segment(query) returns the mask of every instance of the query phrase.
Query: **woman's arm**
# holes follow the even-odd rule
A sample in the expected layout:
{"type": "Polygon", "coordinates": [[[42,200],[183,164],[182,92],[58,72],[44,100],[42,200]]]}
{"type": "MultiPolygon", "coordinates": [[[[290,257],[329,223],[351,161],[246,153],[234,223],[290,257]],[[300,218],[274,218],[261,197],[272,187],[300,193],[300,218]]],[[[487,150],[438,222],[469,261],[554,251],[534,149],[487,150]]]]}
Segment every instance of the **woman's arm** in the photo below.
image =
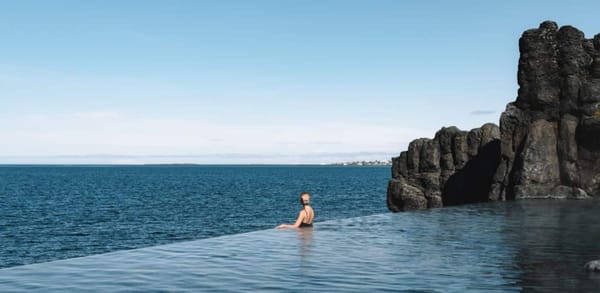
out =
{"type": "Polygon", "coordinates": [[[277,228],[299,228],[301,224],[305,217],[305,213],[302,213],[302,211],[300,211],[298,217],[296,221],[293,225],[287,224],[282,224],[276,227],[277,228]]]}

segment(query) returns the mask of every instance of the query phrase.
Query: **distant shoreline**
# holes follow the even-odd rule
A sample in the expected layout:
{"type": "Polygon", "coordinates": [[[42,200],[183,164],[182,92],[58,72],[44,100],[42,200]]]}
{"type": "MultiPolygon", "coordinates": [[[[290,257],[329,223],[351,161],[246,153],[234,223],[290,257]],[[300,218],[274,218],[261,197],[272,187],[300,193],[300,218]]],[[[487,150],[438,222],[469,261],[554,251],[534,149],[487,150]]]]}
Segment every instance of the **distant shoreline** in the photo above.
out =
{"type": "Polygon", "coordinates": [[[330,165],[341,166],[388,166],[392,167],[392,163],[391,159],[389,160],[383,160],[363,161],[358,161],[346,162],[334,163],[330,165]]]}
{"type": "Polygon", "coordinates": [[[83,164],[62,164],[58,163],[52,164],[34,164],[28,163],[18,164],[13,163],[9,164],[0,164],[0,168],[3,167],[187,167],[242,167],[271,167],[269,166],[278,167],[352,167],[390,167],[391,165],[379,164],[381,165],[373,164],[369,165],[369,164],[362,165],[358,164],[346,163],[303,164],[206,164],[184,163],[177,163],[171,164],[167,163],[163,164],[83,164]]]}

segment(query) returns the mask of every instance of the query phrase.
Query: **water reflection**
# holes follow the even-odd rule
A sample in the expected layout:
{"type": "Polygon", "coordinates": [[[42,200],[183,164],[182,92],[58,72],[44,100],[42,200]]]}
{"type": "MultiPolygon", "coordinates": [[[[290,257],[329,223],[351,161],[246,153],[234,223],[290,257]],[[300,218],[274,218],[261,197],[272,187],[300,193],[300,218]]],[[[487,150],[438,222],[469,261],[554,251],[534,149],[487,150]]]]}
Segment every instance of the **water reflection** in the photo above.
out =
{"type": "Polygon", "coordinates": [[[297,236],[299,241],[300,253],[301,259],[303,260],[310,255],[310,251],[313,237],[313,228],[311,227],[309,228],[301,228],[297,229],[297,236]]]}
{"type": "Polygon", "coordinates": [[[600,201],[524,201],[505,203],[490,203],[398,214],[383,214],[366,217],[320,222],[316,228],[285,231],[275,229],[114,253],[0,270],[0,291],[79,291],[86,290],[109,291],[263,291],[302,290],[363,292],[368,291],[487,292],[597,292],[600,287],[600,274],[587,273],[582,267],[587,261],[600,258],[600,201]]]}
{"type": "Polygon", "coordinates": [[[510,210],[507,219],[511,222],[513,230],[505,234],[507,242],[518,247],[518,252],[515,256],[515,262],[519,267],[521,272],[519,284],[525,292],[549,291],[556,292],[600,292],[600,274],[589,274],[582,268],[587,261],[600,258],[600,217],[598,201],[593,201],[520,201],[513,204],[514,208],[510,210]],[[521,229],[513,229],[518,225],[521,229]]]}

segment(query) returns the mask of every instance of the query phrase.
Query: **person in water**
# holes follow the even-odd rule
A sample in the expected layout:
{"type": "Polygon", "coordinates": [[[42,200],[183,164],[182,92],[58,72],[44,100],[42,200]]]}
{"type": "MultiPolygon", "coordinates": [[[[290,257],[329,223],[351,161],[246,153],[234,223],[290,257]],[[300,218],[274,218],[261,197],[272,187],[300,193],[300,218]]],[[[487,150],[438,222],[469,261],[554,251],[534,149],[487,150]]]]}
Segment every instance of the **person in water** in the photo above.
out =
{"type": "Polygon", "coordinates": [[[314,215],[315,217],[314,211],[310,205],[310,194],[307,192],[302,192],[300,195],[300,202],[304,208],[299,212],[296,222],[293,224],[282,224],[276,227],[280,229],[283,228],[299,228],[312,227],[313,225],[314,215]]]}

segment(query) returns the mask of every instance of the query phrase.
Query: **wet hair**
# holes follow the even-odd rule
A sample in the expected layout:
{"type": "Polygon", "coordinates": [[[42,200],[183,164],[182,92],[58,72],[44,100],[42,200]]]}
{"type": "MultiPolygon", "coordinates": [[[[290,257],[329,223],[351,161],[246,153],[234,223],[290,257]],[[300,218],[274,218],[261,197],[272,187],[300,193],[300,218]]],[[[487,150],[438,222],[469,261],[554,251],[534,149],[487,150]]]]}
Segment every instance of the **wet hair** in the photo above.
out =
{"type": "Polygon", "coordinates": [[[309,193],[305,191],[301,193],[299,198],[300,202],[303,206],[308,204],[310,202],[308,201],[307,200],[306,204],[302,198],[303,195],[308,195],[310,198],[310,193],[309,193]]]}

